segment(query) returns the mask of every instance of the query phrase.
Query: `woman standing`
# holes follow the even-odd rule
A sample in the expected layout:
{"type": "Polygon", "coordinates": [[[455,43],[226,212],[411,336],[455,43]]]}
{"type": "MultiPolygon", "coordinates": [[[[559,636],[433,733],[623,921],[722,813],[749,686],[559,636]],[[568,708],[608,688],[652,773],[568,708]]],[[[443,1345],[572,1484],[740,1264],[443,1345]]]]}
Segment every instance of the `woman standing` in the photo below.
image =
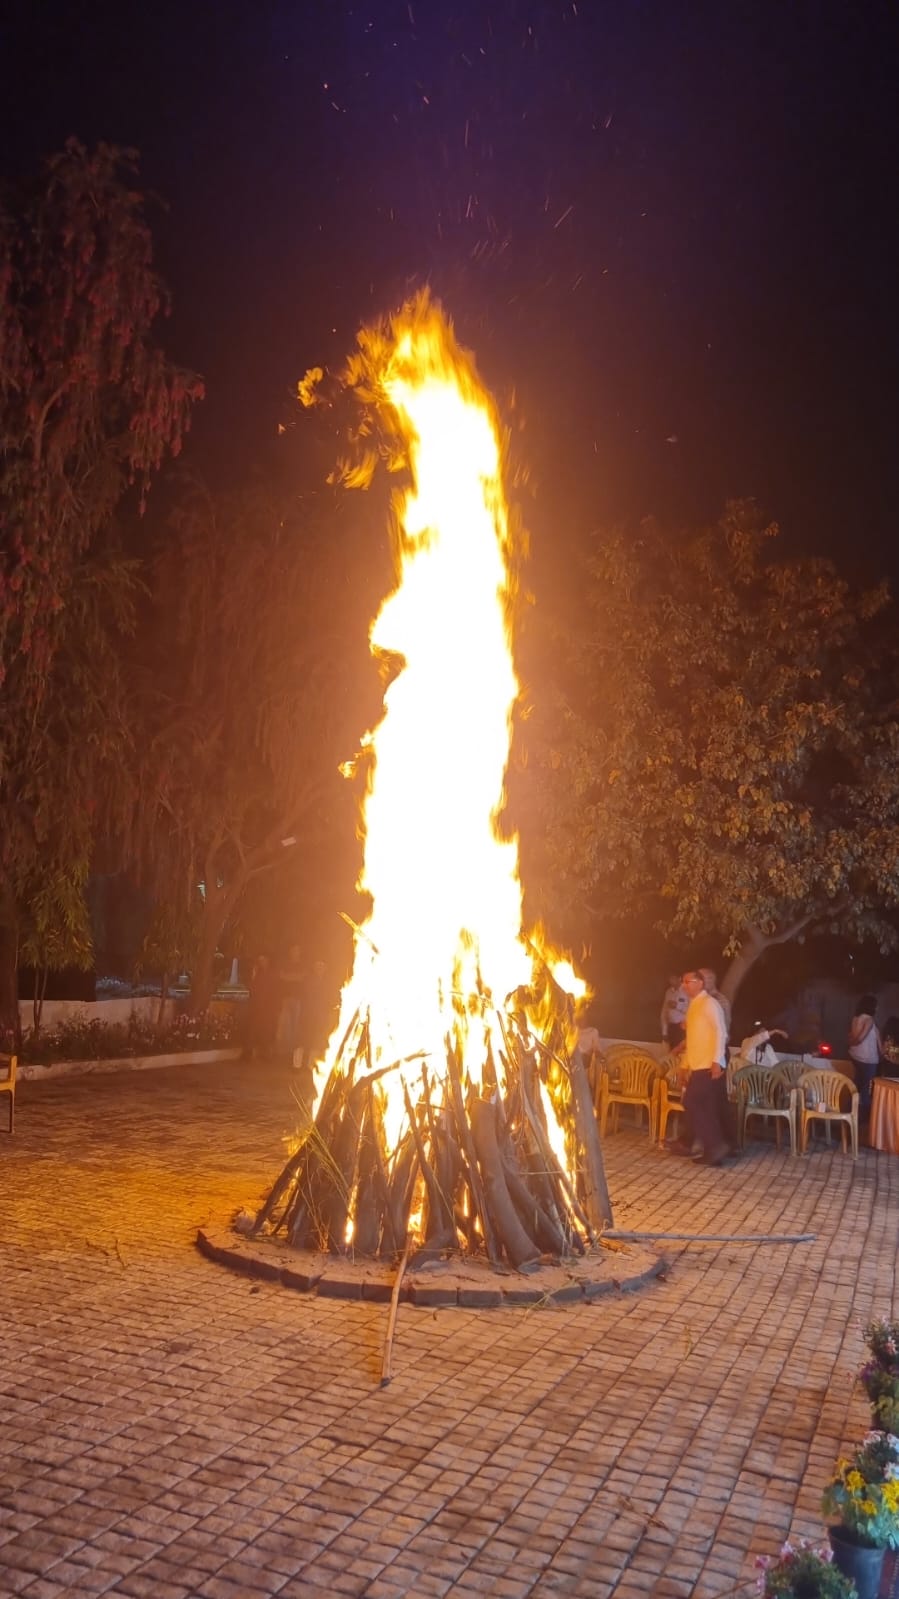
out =
{"type": "Polygon", "coordinates": [[[875,994],[865,994],[858,1002],[849,1030],[849,1054],[855,1066],[856,1083],[859,1093],[859,1115],[866,1119],[870,1112],[872,1085],[881,1058],[881,1041],[875,1020],[877,1000],[875,994]]]}

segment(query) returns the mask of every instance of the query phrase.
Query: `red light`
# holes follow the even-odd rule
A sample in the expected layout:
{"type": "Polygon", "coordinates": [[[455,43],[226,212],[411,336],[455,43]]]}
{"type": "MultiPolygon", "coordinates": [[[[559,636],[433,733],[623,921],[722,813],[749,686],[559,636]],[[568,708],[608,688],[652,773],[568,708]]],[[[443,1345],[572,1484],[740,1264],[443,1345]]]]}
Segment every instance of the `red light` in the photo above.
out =
{"type": "Polygon", "coordinates": [[[831,1056],[833,1052],[832,1047],[828,1042],[821,1042],[818,1046],[818,1054],[822,1056],[831,1056]]]}

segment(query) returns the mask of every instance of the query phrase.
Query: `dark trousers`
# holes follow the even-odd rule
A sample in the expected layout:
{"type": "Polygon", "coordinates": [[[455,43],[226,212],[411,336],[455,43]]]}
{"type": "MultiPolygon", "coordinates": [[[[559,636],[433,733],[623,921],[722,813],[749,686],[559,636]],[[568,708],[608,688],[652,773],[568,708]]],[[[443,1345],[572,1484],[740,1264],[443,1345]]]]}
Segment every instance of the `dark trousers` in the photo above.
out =
{"type": "Polygon", "coordinates": [[[722,1124],[722,1094],[720,1085],[724,1083],[724,1078],[713,1079],[709,1070],[691,1072],[684,1097],[684,1104],[696,1138],[702,1146],[704,1155],[708,1158],[715,1159],[719,1158],[727,1143],[726,1135],[722,1124]]]}
{"type": "Polygon", "coordinates": [[[736,1106],[728,1099],[726,1071],[715,1082],[719,1097],[719,1114],[725,1140],[734,1152],[738,1149],[738,1136],[736,1106]]]}
{"type": "Polygon", "coordinates": [[[870,1063],[865,1063],[853,1061],[856,1085],[859,1093],[859,1115],[866,1119],[870,1114],[873,1081],[878,1071],[877,1065],[870,1063]]]}

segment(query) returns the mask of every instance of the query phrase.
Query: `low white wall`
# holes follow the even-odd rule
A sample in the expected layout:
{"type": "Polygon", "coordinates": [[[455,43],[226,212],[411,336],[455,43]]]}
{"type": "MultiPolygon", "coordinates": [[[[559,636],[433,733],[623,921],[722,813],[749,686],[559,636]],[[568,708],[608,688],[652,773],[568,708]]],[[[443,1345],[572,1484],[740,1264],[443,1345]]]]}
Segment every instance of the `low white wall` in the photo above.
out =
{"type": "MultiPolygon", "coordinates": [[[[158,1012],[159,1000],[156,995],[122,997],[90,1002],[69,1000],[44,1000],[41,1020],[41,1028],[48,1031],[63,1021],[77,1021],[86,1023],[96,1020],[108,1025],[129,1022],[134,1016],[154,1023],[158,1012]]],[[[33,1027],[33,1004],[31,1000],[19,1000],[20,1023],[25,1032],[33,1027]]],[[[165,1001],[165,1021],[172,1021],[177,1013],[177,1002],[170,998],[165,1001]]]]}
{"type": "Polygon", "coordinates": [[[147,1070],[168,1067],[232,1061],[241,1055],[239,1047],[229,1047],[224,1049],[163,1054],[144,1057],[126,1057],[115,1059],[55,1062],[50,1064],[26,1063],[18,1068],[17,1076],[25,1080],[39,1082],[53,1078],[147,1070]]]}

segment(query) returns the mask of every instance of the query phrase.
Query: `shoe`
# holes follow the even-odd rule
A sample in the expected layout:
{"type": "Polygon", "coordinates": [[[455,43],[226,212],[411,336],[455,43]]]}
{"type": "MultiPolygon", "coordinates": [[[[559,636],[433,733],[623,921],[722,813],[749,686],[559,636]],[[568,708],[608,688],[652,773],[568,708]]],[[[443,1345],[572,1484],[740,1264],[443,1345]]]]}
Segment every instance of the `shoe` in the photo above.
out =
{"type": "Polygon", "coordinates": [[[667,1154],[683,1158],[692,1158],[692,1147],[685,1144],[679,1140],[676,1139],[666,1140],[664,1148],[667,1154]]]}
{"type": "Polygon", "coordinates": [[[731,1153],[728,1145],[722,1143],[709,1156],[702,1152],[692,1157],[694,1163],[717,1168],[722,1166],[726,1157],[731,1153]]]}

